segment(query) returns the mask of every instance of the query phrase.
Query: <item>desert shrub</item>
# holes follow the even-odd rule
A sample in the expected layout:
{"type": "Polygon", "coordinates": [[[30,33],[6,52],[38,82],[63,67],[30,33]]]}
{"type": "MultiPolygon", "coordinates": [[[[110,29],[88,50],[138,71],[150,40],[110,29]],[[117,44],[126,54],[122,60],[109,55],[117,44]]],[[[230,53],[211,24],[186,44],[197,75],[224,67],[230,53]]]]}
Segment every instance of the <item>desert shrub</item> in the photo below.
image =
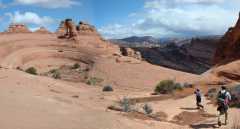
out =
{"type": "Polygon", "coordinates": [[[215,88],[210,88],[207,93],[206,95],[209,99],[213,99],[217,98],[218,90],[215,88]]]}
{"type": "Polygon", "coordinates": [[[193,88],[193,84],[192,84],[185,82],[183,85],[184,88],[193,88]]]}
{"type": "Polygon", "coordinates": [[[87,81],[86,83],[89,85],[97,85],[97,84],[102,82],[103,80],[103,79],[95,77],[90,77],[87,81]]]}
{"type": "Polygon", "coordinates": [[[154,91],[156,92],[154,93],[166,94],[171,93],[176,90],[181,90],[184,88],[180,85],[182,84],[176,83],[172,80],[162,80],[164,81],[160,81],[157,85],[154,91]]]}
{"type": "Polygon", "coordinates": [[[131,112],[132,110],[132,105],[129,98],[125,97],[121,100],[120,101],[120,105],[122,109],[123,112],[131,112]]]}
{"type": "Polygon", "coordinates": [[[183,85],[180,83],[175,83],[175,88],[173,89],[178,90],[183,90],[184,87],[185,89],[184,85],[183,85]]]}
{"type": "Polygon", "coordinates": [[[36,68],[32,67],[29,68],[24,71],[26,72],[33,75],[37,75],[37,71],[36,68]]]}
{"type": "Polygon", "coordinates": [[[235,87],[230,88],[230,90],[229,90],[232,96],[232,98],[231,105],[229,106],[234,107],[240,107],[240,85],[236,85],[235,87]]]}
{"type": "Polygon", "coordinates": [[[80,65],[77,63],[75,63],[72,67],[72,69],[76,69],[80,68],[80,65]]]}
{"type": "Polygon", "coordinates": [[[146,104],[143,106],[143,109],[146,115],[147,114],[148,115],[152,113],[153,111],[152,107],[150,105],[146,104]]]}
{"type": "Polygon", "coordinates": [[[61,73],[58,71],[57,71],[53,73],[52,77],[55,79],[61,79],[61,73]]]}
{"type": "Polygon", "coordinates": [[[53,69],[49,71],[52,75],[53,78],[56,79],[61,79],[61,74],[58,69],[53,69]]]}
{"type": "Polygon", "coordinates": [[[59,70],[55,69],[53,69],[48,72],[52,73],[55,73],[59,70]]]}
{"type": "Polygon", "coordinates": [[[108,86],[110,85],[103,87],[103,90],[101,91],[106,92],[112,92],[113,90],[112,86],[108,86]]]}

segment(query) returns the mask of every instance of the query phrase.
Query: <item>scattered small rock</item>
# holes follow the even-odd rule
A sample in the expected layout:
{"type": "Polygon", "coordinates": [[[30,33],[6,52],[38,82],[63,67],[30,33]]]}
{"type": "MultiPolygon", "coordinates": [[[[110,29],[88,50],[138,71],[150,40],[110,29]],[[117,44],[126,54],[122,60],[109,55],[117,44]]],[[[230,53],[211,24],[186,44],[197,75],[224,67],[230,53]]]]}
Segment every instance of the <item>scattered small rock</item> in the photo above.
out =
{"type": "Polygon", "coordinates": [[[79,98],[79,96],[77,95],[73,95],[72,98],[79,98]]]}

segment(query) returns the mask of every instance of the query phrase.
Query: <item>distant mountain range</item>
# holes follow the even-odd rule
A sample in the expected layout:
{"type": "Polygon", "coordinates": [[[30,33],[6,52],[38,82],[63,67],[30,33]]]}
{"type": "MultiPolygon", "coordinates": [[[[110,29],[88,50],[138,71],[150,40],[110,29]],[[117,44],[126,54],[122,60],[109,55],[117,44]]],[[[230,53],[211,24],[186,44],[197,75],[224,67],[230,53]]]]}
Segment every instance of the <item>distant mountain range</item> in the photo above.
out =
{"type": "Polygon", "coordinates": [[[202,36],[190,38],[159,38],[159,39],[148,36],[142,37],[135,37],[137,36],[122,39],[112,40],[111,41],[124,47],[128,47],[132,48],[137,51],[141,52],[143,58],[150,63],[170,68],[187,72],[195,73],[196,74],[200,74],[208,70],[212,65],[213,56],[216,50],[217,44],[222,36],[218,35],[214,35],[212,36],[202,36]]]}
{"type": "Polygon", "coordinates": [[[178,46],[180,46],[187,43],[190,43],[192,39],[196,39],[205,40],[203,39],[213,40],[218,39],[222,37],[221,35],[213,35],[209,36],[201,36],[189,38],[190,37],[177,37],[161,38],[157,38],[150,36],[141,36],[143,37],[133,36],[121,39],[110,39],[111,42],[122,46],[131,47],[158,47],[162,45],[165,45],[170,43],[174,43],[178,46]]]}
{"type": "Polygon", "coordinates": [[[131,47],[157,47],[161,45],[162,43],[160,39],[152,37],[153,36],[145,36],[141,37],[134,36],[130,37],[129,37],[121,39],[110,39],[110,41],[114,43],[122,46],[131,47]]]}

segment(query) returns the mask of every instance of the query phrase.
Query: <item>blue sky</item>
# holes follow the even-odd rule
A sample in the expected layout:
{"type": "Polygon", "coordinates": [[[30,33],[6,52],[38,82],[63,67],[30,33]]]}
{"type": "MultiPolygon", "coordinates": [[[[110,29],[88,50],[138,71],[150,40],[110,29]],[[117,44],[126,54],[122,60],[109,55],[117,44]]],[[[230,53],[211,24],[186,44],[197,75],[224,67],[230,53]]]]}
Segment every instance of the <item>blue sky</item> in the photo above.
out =
{"type": "Polygon", "coordinates": [[[178,37],[206,35],[217,35],[222,34],[231,26],[236,22],[240,8],[240,0],[164,0],[4,0],[0,1],[0,30],[2,31],[6,29],[8,25],[13,22],[26,24],[33,30],[41,26],[45,26],[52,31],[55,31],[60,21],[66,18],[72,18],[76,23],[81,20],[86,21],[94,25],[103,36],[107,38],[121,38],[135,35],[136,36],[140,36],[169,37],[177,36],[178,37]]]}

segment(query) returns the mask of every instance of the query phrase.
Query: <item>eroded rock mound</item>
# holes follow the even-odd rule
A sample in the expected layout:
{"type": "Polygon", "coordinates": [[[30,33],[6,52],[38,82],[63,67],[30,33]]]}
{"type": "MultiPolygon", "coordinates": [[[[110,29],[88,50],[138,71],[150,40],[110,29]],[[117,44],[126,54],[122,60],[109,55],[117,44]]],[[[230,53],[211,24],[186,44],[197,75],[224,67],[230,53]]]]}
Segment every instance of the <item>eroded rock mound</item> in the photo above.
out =
{"type": "Polygon", "coordinates": [[[143,60],[142,59],[141,53],[130,48],[122,47],[121,46],[120,51],[121,51],[123,56],[133,57],[134,58],[139,60],[143,60]]]}
{"type": "Polygon", "coordinates": [[[50,32],[44,27],[40,27],[39,29],[35,31],[35,33],[48,34],[52,33],[50,32]]]}
{"type": "Polygon", "coordinates": [[[219,43],[214,58],[214,64],[216,64],[227,63],[235,60],[240,59],[240,20],[239,18],[235,26],[228,29],[228,30],[222,38],[219,43]]]}
{"type": "Polygon", "coordinates": [[[94,26],[91,25],[85,22],[80,21],[78,26],[77,27],[78,34],[82,35],[86,34],[91,35],[99,35],[99,34],[94,26]]]}
{"type": "Polygon", "coordinates": [[[101,37],[99,33],[97,31],[95,27],[85,22],[80,21],[78,25],[76,26],[74,22],[73,23],[72,19],[66,19],[66,20],[61,22],[58,29],[56,33],[58,34],[60,38],[70,38],[75,37],[79,35],[82,36],[80,35],[96,36],[101,37]]]}
{"type": "Polygon", "coordinates": [[[17,24],[13,23],[15,24],[10,24],[6,32],[11,33],[27,33],[31,32],[27,27],[26,25],[22,24],[15,23],[17,24]]]}

